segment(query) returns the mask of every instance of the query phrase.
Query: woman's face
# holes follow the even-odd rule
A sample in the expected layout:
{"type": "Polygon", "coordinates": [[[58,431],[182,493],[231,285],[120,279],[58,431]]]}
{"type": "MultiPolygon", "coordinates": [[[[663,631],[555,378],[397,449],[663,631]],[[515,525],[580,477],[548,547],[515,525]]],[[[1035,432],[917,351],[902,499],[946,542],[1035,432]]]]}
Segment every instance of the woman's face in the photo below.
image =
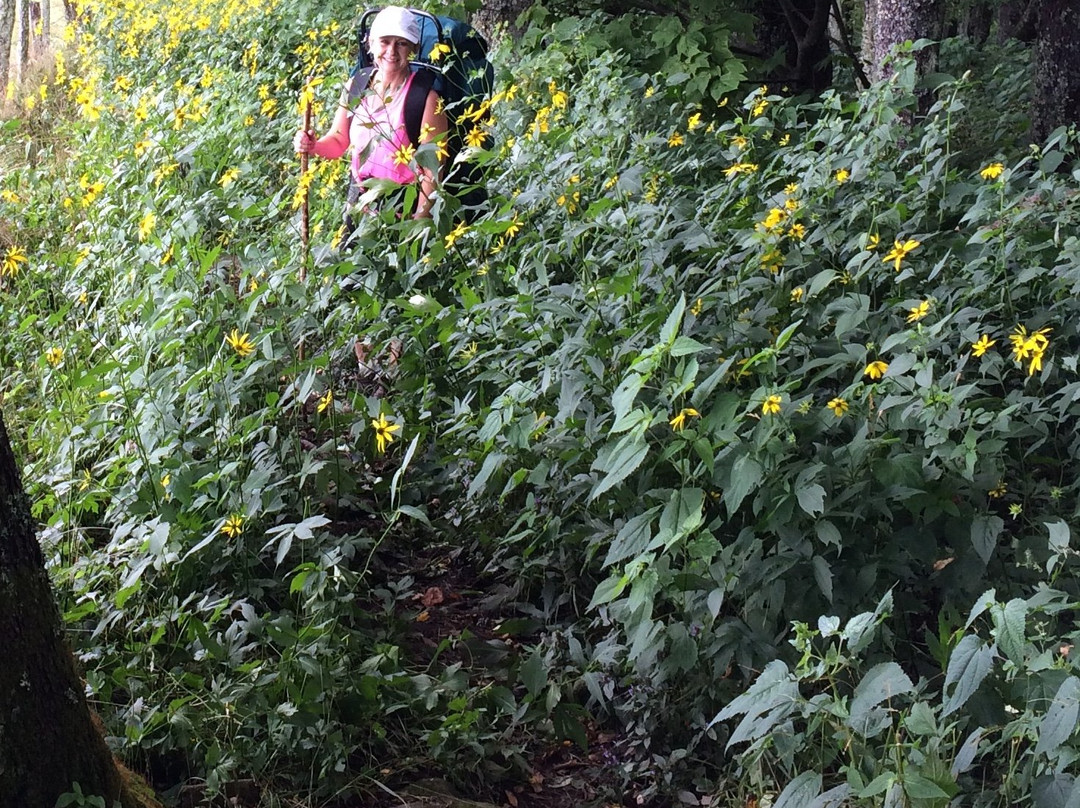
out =
{"type": "Polygon", "coordinates": [[[415,48],[414,44],[403,38],[395,36],[385,36],[379,38],[371,43],[371,47],[375,65],[384,76],[400,75],[408,72],[410,57],[415,48]]]}

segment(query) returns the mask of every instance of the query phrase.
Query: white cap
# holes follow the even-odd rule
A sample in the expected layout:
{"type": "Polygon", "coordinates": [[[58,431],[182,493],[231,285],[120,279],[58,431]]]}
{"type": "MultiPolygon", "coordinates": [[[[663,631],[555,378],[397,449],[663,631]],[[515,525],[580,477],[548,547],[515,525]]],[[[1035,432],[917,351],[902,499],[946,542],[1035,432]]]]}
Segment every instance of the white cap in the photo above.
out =
{"type": "Polygon", "coordinates": [[[387,6],[376,15],[372,23],[369,34],[369,41],[374,42],[383,37],[392,36],[399,37],[417,45],[420,41],[420,27],[416,15],[407,9],[399,6],[387,6]]]}

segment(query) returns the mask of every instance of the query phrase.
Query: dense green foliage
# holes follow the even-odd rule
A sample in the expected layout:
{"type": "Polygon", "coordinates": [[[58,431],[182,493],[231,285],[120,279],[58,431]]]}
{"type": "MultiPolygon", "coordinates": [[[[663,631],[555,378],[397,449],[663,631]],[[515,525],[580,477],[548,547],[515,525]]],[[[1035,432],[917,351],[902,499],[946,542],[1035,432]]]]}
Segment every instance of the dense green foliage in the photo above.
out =
{"type": "Polygon", "coordinates": [[[797,99],[745,82],[742,66],[684,52],[686,71],[642,72],[682,36],[669,22],[542,21],[501,65],[487,165],[492,199],[468,226],[437,204],[433,223],[364,216],[352,251],[330,247],[341,212],[341,162],[311,172],[313,261],[305,264],[294,205],[299,174],[289,148],[305,76],[324,126],[351,58],[352,10],[205,3],[94,6],[80,34],[77,79],[68,67],[6,131],[29,144],[2,180],[3,406],[12,433],[25,435],[26,474],[91,694],[133,761],[223,782],[246,774],[322,801],[398,772],[443,767],[474,789],[521,775],[538,743],[594,743],[596,726],[617,733],[604,749],[627,793],[662,799],[782,794],[773,805],[910,804],[1066,805],[1076,751],[1075,568],[1069,528],[1077,512],[1077,263],[1075,137],[1067,131],[1031,148],[1017,138],[1024,53],[976,54],[954,42],[931,115],[916,122],[911,66],[863,95],[797,99]],[[417,572],[436,555],[475,571],[493,630],[455,629],[428,649],[415,641],[426,611],[417,572]],[[632,57],[610,45],[632,28],[642,45],[632,57]],[[1005,65],[964,76],[969,64],[1005,65]],[[371,351],[357,371],[356,342],[371,351]]]}

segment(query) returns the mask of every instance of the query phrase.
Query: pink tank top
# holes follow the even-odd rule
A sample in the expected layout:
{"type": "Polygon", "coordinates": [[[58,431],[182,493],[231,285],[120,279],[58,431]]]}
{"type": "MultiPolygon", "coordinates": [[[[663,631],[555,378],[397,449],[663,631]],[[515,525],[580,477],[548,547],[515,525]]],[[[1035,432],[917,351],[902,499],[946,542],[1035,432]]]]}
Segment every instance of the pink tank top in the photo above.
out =
{"type": "Polygon", "coordinates": [[[401,184],[413,183],[416,179],[416,175],[407,162],[395,161],[395,155],[404,146],[411,146],[404,122],[404,111],[405,99],[415,74],[409,76],[403,87],[394,96],[383,99],[371,91],[365,92],[351,115],[350,132],[350,142],[352,149],[351,171],[358,184],[371,178],[391,180],[401,184]]]}

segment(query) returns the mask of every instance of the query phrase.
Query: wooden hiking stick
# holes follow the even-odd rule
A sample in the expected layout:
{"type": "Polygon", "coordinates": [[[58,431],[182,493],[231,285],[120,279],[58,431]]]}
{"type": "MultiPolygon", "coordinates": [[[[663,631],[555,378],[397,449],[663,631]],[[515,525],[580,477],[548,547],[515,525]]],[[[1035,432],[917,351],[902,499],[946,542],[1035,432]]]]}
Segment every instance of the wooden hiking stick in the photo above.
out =
{"type": "MultiPolygon", "coordinates": [[[[299,278],[302,284],[306,279],[306,270],[309,248],[309,211],[308,190],[305,186],[301,207],[301,214],[300,231],[302,250],[300,272],[299,278]]],[[[310,131],[312,115],[312,102],[309,94],[305,92],[305,100],[303,114],[303,130],[306,134],[310,131]]],[[[308,152],[303,152],[300,156],[300,182],[304,184],[308,170],[308,152]]],[[[305,87],[309,86],[311,79],[308,77],[305,87]]]]}

